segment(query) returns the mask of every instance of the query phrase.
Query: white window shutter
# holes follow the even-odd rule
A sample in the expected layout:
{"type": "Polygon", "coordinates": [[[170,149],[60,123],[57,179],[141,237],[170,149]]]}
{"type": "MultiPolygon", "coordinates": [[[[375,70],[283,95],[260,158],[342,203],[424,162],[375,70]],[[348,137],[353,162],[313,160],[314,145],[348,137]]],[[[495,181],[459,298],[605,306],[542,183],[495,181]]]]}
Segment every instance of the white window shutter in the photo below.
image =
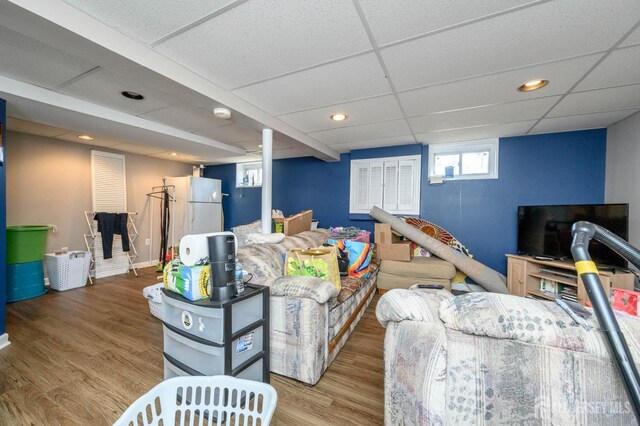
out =
{"type": "Polygon", "coordinates": [[[389,211],[394,211],[398,210],[398,161],[386,161],[384,164],[384,182],[383,209],[389,211]]]}
{"type": "Polygon", "coordinates": [[[414,210],[414,205],[415,183],[418,177],[414,175],[416,170],[415,164],[416,160],[406,160],[402,161],[399,161],[398,168],[398,200],[397,211],[410,211],[414,210]]]}
{"type": "Polygon", "coordinates": [[[368,212],[369,206],[369,166],[368,162],[352,162],[351,172],[352,176],[351,178],[350,205],[350,211],[357,213],[364,213],[368,212]]]}
{"type": "MultiPolygon", "coordinates": [[[[91,150],[92,176],[92,203],[94,212],[127,213],[125,159],[123,155],[91,150]]],[[[103,252],[101,235],[97,231],[97,221],[92,221],[93,232],[96,236],[93,246],[93,254],[95,262],[96,278],[126,273],[129,268],[129,259],[126,253],[122,251],[121,235],[114,235],[112,247],[112,259],[103,259],[103,252]]]]}
{"type": "Polygon", "coordinates": [[[382,207],[383,203],[383,195],[384,181],[383,177],[384,163],[382,162],[371,162],[370,169],[370,187],[369,208],[374,207],[372,206],[382,207]]]}

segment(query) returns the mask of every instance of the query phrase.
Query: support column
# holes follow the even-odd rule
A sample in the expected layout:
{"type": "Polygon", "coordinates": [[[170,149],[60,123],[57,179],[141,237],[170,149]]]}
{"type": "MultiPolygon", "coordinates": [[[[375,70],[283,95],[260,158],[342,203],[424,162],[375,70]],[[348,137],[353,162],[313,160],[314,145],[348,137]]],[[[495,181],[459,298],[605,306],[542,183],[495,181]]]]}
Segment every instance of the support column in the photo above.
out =
{"type": "Polygon", "coordinates": [[[263,234],[267,234],[271,233],[272,209],[272,141],[273,133],[272,129],[263,129],[262,138],[262,197],[261,210],[262,232],[263,234]]]}

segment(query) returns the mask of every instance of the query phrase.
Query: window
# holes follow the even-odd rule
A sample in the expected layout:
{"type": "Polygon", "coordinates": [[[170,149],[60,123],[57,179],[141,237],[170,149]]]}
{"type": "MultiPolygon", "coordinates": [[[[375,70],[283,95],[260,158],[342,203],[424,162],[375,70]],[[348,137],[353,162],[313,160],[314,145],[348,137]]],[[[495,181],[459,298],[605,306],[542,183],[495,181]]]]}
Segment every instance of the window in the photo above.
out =
{"type": "Polygon", "coordinates": [[[447,168],[451,167],[453,171],[453,177],[447,177],[447,179],[461,180],[466,179],[494,179],[498,178],[498,165],[499,139],[492,139],[464,142],[460,142],[441,144],[434,144],[429,146],[429,177],[447,176],[447,168]]]}
{"type": "Polygon", "coordinates": [[[420,178],[421,155],[409,156],[355,160],[351,160],[350,189],[350,213],[359,214],[368,214],[373,206],[377,206],[393,214],[419,214],[420,178]]]}
{"type": "Polygon", "coordinates": [[[251,163],[240,163],[236,164],[236,187],[262,187],[262,162],[253,162],[251,163]]]}

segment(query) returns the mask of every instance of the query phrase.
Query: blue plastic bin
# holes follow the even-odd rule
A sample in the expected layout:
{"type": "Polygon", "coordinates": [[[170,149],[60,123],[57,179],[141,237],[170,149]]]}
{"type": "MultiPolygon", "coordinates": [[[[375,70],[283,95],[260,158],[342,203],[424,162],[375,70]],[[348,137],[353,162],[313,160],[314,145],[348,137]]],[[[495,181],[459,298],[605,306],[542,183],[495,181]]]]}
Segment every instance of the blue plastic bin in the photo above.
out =
{"type": "Polygon", "coordinates": [[[38,297],[46,293],[46,289],[44,283],[44,275],[43,260],[31,262],[14,264],[7,264],[7,285],[6,289],[7,297],[7,302],[15,302],[38,297]]]}

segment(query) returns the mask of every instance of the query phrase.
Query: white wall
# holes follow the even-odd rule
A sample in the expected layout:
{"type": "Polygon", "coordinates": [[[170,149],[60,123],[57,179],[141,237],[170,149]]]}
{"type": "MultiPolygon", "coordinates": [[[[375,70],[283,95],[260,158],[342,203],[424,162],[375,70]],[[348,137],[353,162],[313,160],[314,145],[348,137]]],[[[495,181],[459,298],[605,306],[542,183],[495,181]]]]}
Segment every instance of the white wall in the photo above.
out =
{"type": "Polygon", "coordinates": [[[607,139],[605,193],[605,202],[610,203],[629,203],[630,216],[629,221],[630,231],[629,242],[636,247],[640,247],[640,112],[612,126],[607,129],[607,139]]]}
{"type": "MultiPolygon", "coordinates": [[[[83,211],[92,209],[91,194],[91,149],[116,152],[108,149],[20,133],[8,132],[7,137],[7,189],[7,225],[31,225],[54,224],[59,229],[56,234],[49,232],[46,251],[51,252],[66,246],[71,250],[85,250],[83,236],[88,230],[83,211]]],[[[151,200],[146,196],[153,186],[162,185],[163,176],[186,176],[192,174],[192,165],[128,153],[124,153],[127,179],[127,200],[128,210],[138,212],[135,222],[140,235],[135,245],[139,255],[137,262],[157,261],[159,253],[160,218],[159,201],[154,205],[153,230],[149,229],[150,222],[151,200]],[[150,247],[144,245],[147,238],[154,240],[150,255],[150,247]]]]}

